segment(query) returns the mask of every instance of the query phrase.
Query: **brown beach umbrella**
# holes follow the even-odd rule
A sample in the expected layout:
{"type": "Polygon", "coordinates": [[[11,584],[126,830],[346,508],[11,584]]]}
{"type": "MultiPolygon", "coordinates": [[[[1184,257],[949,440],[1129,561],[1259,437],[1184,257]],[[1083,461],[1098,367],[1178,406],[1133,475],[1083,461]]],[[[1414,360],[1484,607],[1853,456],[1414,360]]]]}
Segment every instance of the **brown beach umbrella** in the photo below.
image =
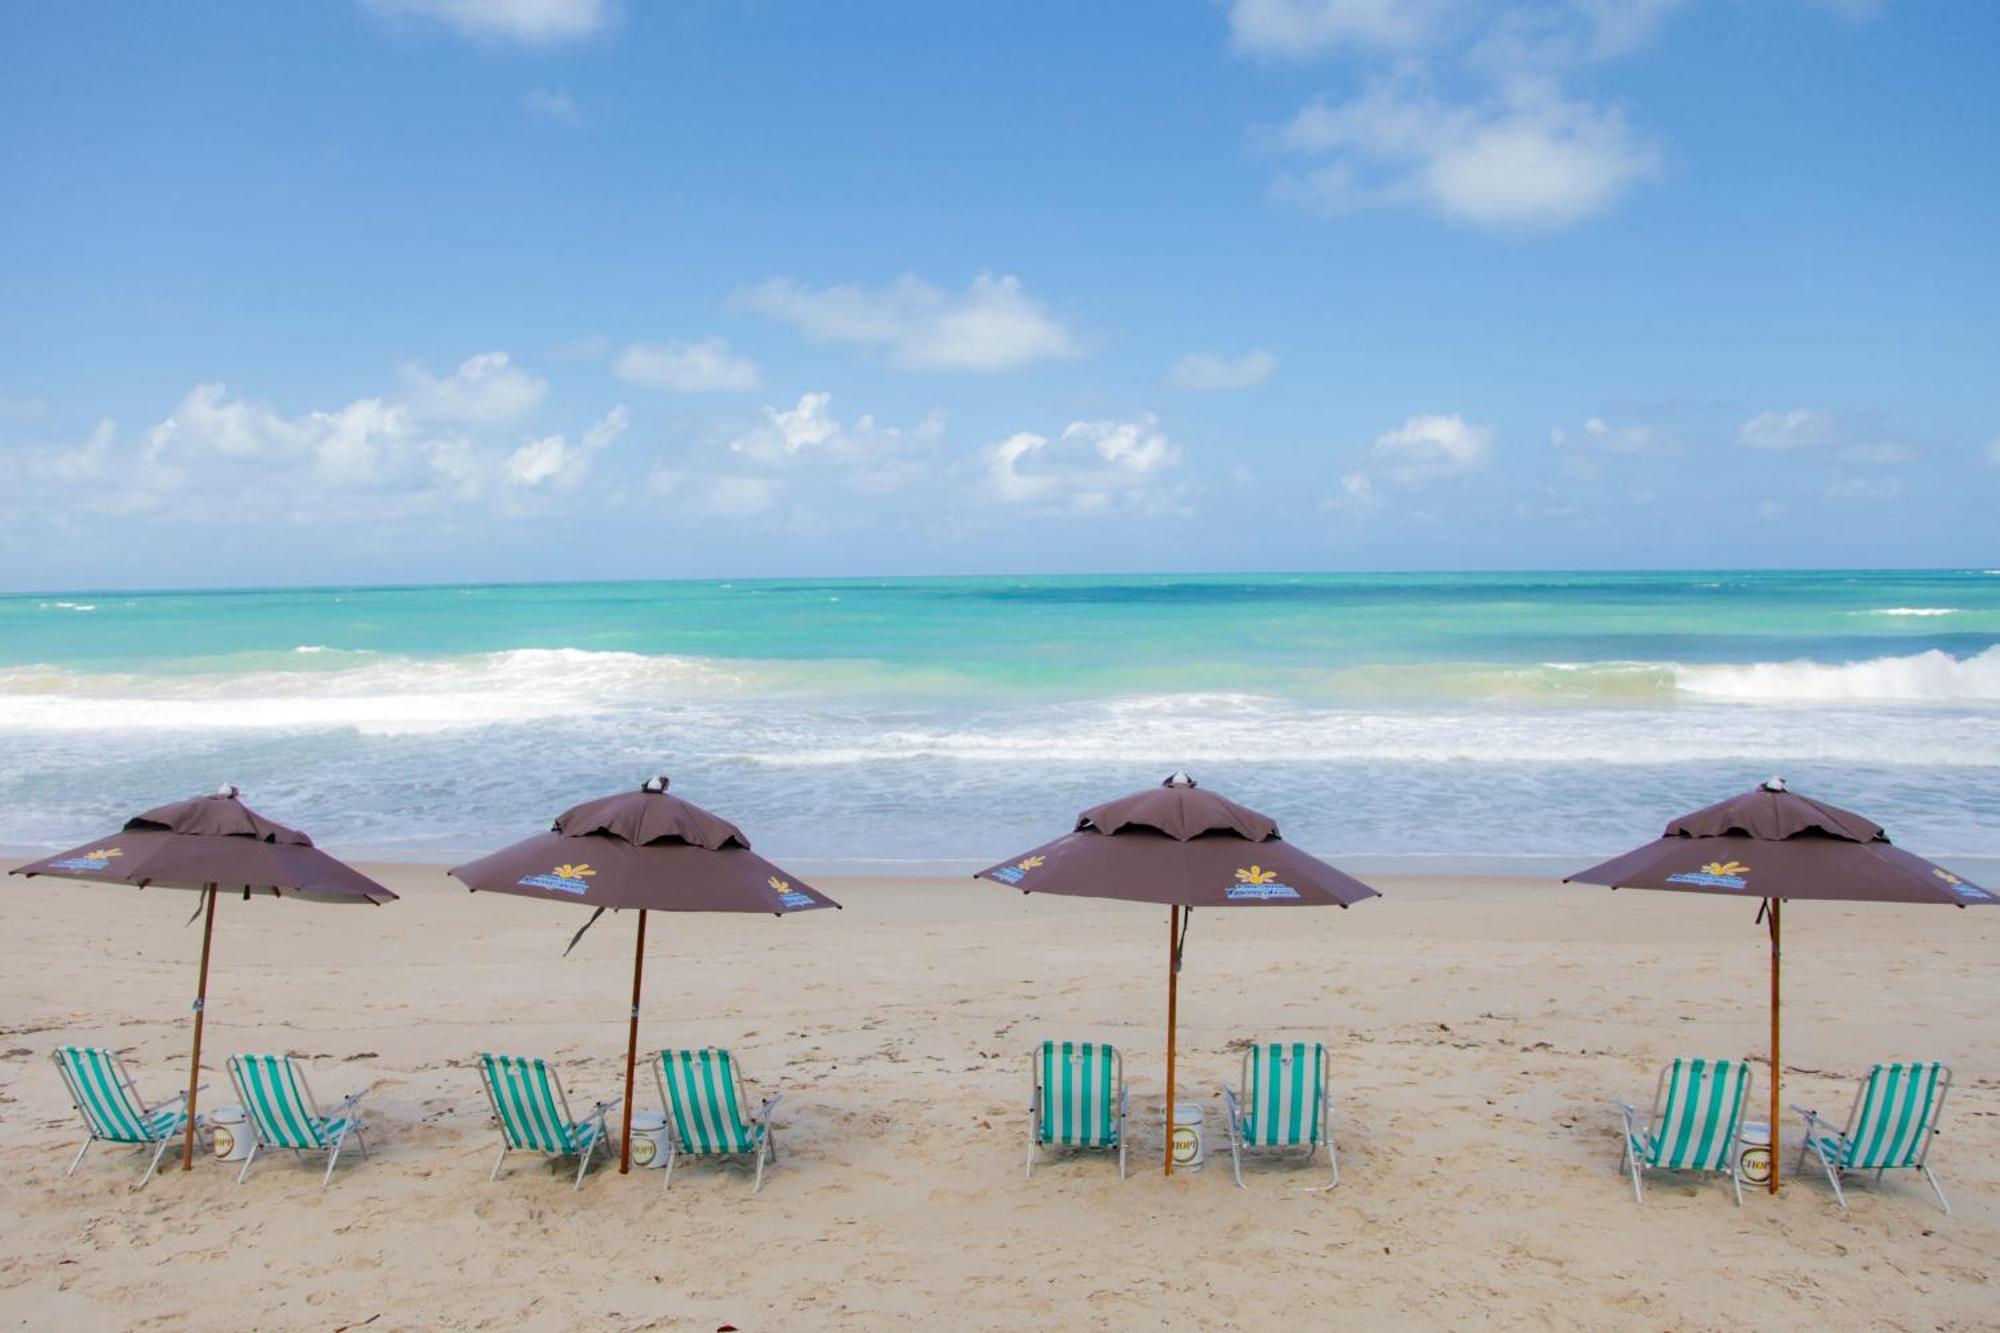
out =
{"type": "Polygon", "coordinates": [[[216,901],[220,892],[253,896],[293,897],[320,903],[387,903],[398,895],[315,847],[307,834],[275,823],[242,804],[235,786],[226,784],[217,793],[162,806],[131,818],[117,833],[14,869],[12,874],[115,882],[137,886],[198,890],[204,894],[204,924],[192,1046],[183,1170],[192,1166],[207,983],[216,901]]]}
{"type": "MultiPolygon", "coordinates": [[[[975,875],[1031,893],[1048,893],[1169,905],[1170,933],[1167,1022],[1167,1100],[1174,1101],[1177,1033],[1177,985],[1188,922],[1195,907],[1346,906],[1380,894],[1371,887],[1284,841],[1270,817],[1202,789],[1186,773],[1175,773],[1158,786],[1082,811],[1073,832],[975,875]]],[[[1172,1144],[1169,1136],[1164,1173],[1172,1175],[1172,1144]]]]}
{"type": "Polygon", "coordinates": [[[585,802],[558,815],[551,829],[448,872],[474,892],[498,892],[594,907],[594,913],[571,941],[571,947],[605,910],[638,910],[627,1055],[620,1172],[629,1173],[632,1106],[648,911],[788,913],[840,905],[751,851],[749,840],[737,826],[668,792],[669,780],[660,775],[638,789],[585,802]]]}
{"type": "Polygon", "coordinates": [[[1660,838],[1613,859],[1566,877],[1565,882],[1712,894],[1760,900],[1759,921],[1767,925],[1770,954],[1770,1057],[1771,1193],[1779,1189],[1781,912],[1783,901],[1794,899],[1940,904],[1961,907],[2000,904],[1999,896],[1892,844],[1881,827],[1858,814],[1790,792],[1781,778],[1774,778],[1757,788],[1673,820],[1660,838]]]}

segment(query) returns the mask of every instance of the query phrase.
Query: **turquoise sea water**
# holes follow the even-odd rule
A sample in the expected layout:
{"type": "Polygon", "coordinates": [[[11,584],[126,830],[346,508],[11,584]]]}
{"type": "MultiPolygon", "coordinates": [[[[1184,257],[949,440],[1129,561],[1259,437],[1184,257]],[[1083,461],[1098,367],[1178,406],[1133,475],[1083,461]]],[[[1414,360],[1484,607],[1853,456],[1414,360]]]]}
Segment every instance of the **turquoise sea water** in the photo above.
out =
{"type": "Polygon", "coordinates": [[[761,850],[823,868],[960,866],[999,856],[1061,830],[1083,804],[1154,781],[1174,766],[1273,813],[1290,838],[1361,865],[1551,866],[1651,837],[1668,816],[1782,772],[1800,788],[1872,814],[1902,843],[1939,856],[2000,857],[2000,572],[1161,576],[704,582],[35,595],[0,598],[0,846],[31,850],[89,836],[136,806],[235,780],[262,807],[344,852],[447,858],[533,831],[568,802],[668,770],[680,791],[744,823],[761,850]]]}

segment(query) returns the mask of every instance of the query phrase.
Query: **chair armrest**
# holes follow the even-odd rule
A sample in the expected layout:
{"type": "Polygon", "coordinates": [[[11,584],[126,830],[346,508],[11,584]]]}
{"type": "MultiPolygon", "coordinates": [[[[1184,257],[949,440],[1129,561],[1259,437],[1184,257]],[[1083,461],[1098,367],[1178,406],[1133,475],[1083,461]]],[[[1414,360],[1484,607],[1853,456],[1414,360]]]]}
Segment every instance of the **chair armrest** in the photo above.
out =
{"type": "Polygon", "coordinates": [[[353,1111],[358,1103],[371,1091],[373,1087],[365,1087],[344,1097],[335,1109],[335,1117],[353,1111]]]}
{"type": "Polygon", "coordinates": [[[763,1100],[754,1119],[768,1125],[771,1113],[784,1099],[784,1094],[777,1094],[763,1100]]]}
{"type": "Polygon", "coordinates": [[[584,1119],[592,1119],[601,1118],[622,1103],[622,1097],[616,1097],[610,1100],[597,1102],[584,1119]]]}
{"type": "MultiPolygon", "coordinates": [[[[142,1109],[147,1115],[175,1104],[185,1104],[189,1095],[188,1091],[184,1089],[173,1094],[169,1097],[147,1106],[142,1106],[142,1109]]],[[[207,1090],[210,1085],[200,1083],[194,1090],[198,1093],[207,1090]]]]}
{"type": "Polygon", "coordinates": [[[1240,1106],[1236,1089],[1225,1084],[1222,1089],[1227,1113],[1232,1123],[1241,1123],[1240,1106]]]}
{"type": "Polygon", "coordinates": [[[1806,1130],[1809,1136],[1816,1135],[1823,1126],[1832,1131],[1831,1124],[1818,1115],[1816,1111],[1796,1103],[1792,1103],[1790,1109],[1804,1118],[1806,1125],[1806,1130]]]}

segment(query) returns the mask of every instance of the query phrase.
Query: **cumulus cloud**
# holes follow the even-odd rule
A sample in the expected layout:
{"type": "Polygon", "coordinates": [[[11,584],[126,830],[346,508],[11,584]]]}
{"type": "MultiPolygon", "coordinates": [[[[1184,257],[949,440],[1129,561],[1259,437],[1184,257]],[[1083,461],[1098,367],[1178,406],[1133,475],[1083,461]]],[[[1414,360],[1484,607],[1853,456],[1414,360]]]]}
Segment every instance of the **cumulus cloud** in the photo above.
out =
{"type": "Polygon", "coordinates": [[[903,488],[926,472],[943,434],[944,417],[935,411],[909,429],[879,425],[872,414],[865,414],[851,423],[844,423],[831,412],[832,395],[822,392],[804,393],[792,408],[764,408],[763,421],[729,440],[730,453],[767,468],[812,465],[833,469],[838,484],[855,491],[885,493],[903,488]]]}
{"type": "Polygon", "coordinates": [[[1769,450],[1786,450],[1827,443],[1835,436],[1836,418],[1830,413],[1795,408],[1788,411],[1764,411],[1743,422],[1737,432],[1738,441],[1748,447],[1769,450]]]}
{"type": "Polygon", "coordinates": [[[465,359],[450,376],[436,377],[416,365],[404,368],[405,395],[412,411],[426,420],[475,424],[498,424],[516,421],[539,406],[547,394],[547,382],[514,366],[508,353],[494,350],[465,359]]]}
{"type": "Polygon", "coordinates": [[[1802,408],[1763,411],[1739,424],[1737,442],[1748,448],[1770,451],[1807,449],[1826,450],[1845,462],[1874,465],[1890,465],[1914,462],[1920,454],[1911,444],[1897,438],[1878,413],[1825,411],[1802,408]]]}
{"type": "Polygon", "coordinates": [[[1384,432],[1376,437],[1370,453],[1373,470],[1400,484],[1414,486],[1479,469],[1487,463],[1494,431],[1490,426],[1470,424],[1460,414],[1412,416],[1401,426],[1384,432]]]}
{"type": "Polygon", "coordinates": [[[852,284],[816,289],[779,277],[734,294],[732,305],[784,322],[814,341],[881,349],[894,367],[917,370],[1011,371],[1042,361],[1080,356],[1079,341],[1063,323],[1023,289],[1017,277],[981,273],[962,294],[949,292],[908,273],[884,288],[852,284]]]}
{"type": "Polygon", "coordinates": [[[756,361],[733,353],[727,340],[714,336],[691,342],[637,343],[626,346],[618,355],[614,367],[616,375],[633,384],[679,393],[738,392],[758,388],[762,377],[756,361]]]}
{"type": "Polygon", "coordinates": [[[1185,512],[1184,486],[1172,480],[1180,461],[1180,450],[1169,442],[1150,414],[1131,421],[1073,421],[1055,438],[1022,431],[988,446],[983,455],[990,492],[1002,503],[1076,514],[1086,514],[1120,510],[1154,514],[1185,512]]]}
{"type": "Polygon", "coordinates": [[[483,42],[539,46],[555,45],[591,36],[609,26],[614,14],[613,0],[363,0],[367,7],[386,16],[436,21],[469,38],[483,42]]]}
{"type": "Polygon", "coordinates": [[[1658,173],[1659,153],[1646,137],[1629,128],[1621,111],[1565,98],[1547,81],[1517,82],[1488,100],[1460,103],[1439,98],[1408,77],[1376,82],[1354,100],[1317,100],[1301,110],[1277,137],[1284,149],[1322,159],[1321,164],[1279,180],[1277,194],[1330,214],[1398,204],[1420,207],[1452,220],[1479,226],[1521,229],[1558,228],[1603,212],[1637,184],[1658,173]]]}
{"type": "Polygon", "coordinates": [[[1551,444],[1559,450],[1589,450],[1612,455],[1636,456],[1678,453],[1681,447],[1677,438],[1660,428],[1643,424],[1615,424],[1598,415],[1585,420],[1576,431],[1557,426],[1550,431],[1551,444]]]}
{"type": "Polygon", "coordinates": [[[1267,351],[1254,350],[1238,357],[1194,353],[1181,358],[1169,371],[1168,382],[1171,387],[1189,392],[1207,392],[1237,390],[1267,383],[1276,372],[1277,358],[1267,351]]]}

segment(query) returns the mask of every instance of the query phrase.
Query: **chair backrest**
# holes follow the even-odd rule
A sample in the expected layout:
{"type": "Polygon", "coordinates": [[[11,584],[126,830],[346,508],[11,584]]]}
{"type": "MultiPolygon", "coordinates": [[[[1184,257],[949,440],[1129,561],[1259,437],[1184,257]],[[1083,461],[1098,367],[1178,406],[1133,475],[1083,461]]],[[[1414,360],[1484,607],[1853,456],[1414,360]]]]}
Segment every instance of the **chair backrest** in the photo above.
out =
{"type": "Polygon", "coordinates": [[[1662,1074],[1662,1088],[1656,1100],[1652,1144],[1645,1165],[1672,1170],[1733,1171],[1741,1115],[1750,1086],[1750,1069],[1741,1061],[1676,1058],[1662,1074]]]}
{"type": "Polygon", "coordinates": [[[1840,1166],[1850,1169],[1916,1166],[1923,1158],[1950,1081],[1950,1069],[1939,1062],[1899,1063],[1876,1064],[1861,1085],[1846,1138],[1847,1146],[1840,1166]]]}
{"type": "Polygon", "coordinates": [[[1117,1102],[1121,1075],[1119,1052],[1106,1043],[1044,1041],[1035,1055],[1039,1113],[1036,1126],[1039,1143],[1077,1147],[1115,1147],[1118,1142],[1117,1102]]]}
{"type": "Polygon", "coordinates": [[[662,1050],[656,1070],[681,1150],[696,1153],[734,1153],[754,1151],[756,1144],[742,1104],[740,1078],[730,1053],[721,1047],[696,1050],[662,1050]]]}
{"type": "Polygon", "coordinates": [[[482,1079],[509,1147],[557,1155],[569,1154],[578,1150],[565,1095],[557,1072],[542,1058],[480,1053],[482,1079]]]}
{"type": "Polygon", "coordinates": [[[263,1146],[293,1149],[323,1149],[329,1146],[324,1131],[324,1122],[291,1056],[278,1055],[236,1055],[229,1058],[230,1073],[244,1104],[244,1110],[263,1146]]]}
{"type": "Polygon", "coordinates": [[[71,1097],[94,1137],[118,1142],[141,1143],[154,1142],[156,1136],[149,1130],[147,1118],[118,1057],[108,1049],[67,1046],[58,1048],[52,1055],[71,1097]]]}
{"type": "Polygon", "coordinates": [[[1244,1070],[1245,1105],[1241,1108],[1243,1138],[1249,1146],[1303,1146],[1320,1141],[1325,1093],[1326,1050],[1322,1044],[1295,1042],[1252,1045],[1245,1053],[1244,1070]]]}

